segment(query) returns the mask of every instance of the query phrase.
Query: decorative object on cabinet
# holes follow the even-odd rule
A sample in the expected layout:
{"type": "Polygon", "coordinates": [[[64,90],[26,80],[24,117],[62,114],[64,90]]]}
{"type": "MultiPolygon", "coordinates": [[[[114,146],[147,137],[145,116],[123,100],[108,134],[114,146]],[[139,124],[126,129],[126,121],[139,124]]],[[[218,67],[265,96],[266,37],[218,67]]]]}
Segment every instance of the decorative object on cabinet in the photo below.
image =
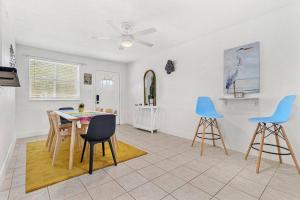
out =
{"type": "Polygon", "coordinates": [[[159,127],[158,122],[158,117],[159,111],[158,106],[135,106],[134,118],[134,122],[133,126],[136,128],[137,128],[149,131],[152,133],[155,131],[157,131],[159,127]]]}
{"type": "Polygon", "coordinates": [[[165,68],[167,74],[170,74],[175,71],[174,62],[172,60],[168,60],[166,65],[165,68]]]}
{"type": "Polygon", "coordinates": [[[144,105],[147,105],[156,106],[156,78],[155,74],[153,70],[149,70],[145,72],[144,77],[144,105]]]}
{"type": "Polygon", "coordinates": [[[260,89],[260,42],[256,42],[250,44],[244,45],[230,49],[224,50],[224,94],[232,94],[236,92],[251,93],[259,93],[260,89]]]}

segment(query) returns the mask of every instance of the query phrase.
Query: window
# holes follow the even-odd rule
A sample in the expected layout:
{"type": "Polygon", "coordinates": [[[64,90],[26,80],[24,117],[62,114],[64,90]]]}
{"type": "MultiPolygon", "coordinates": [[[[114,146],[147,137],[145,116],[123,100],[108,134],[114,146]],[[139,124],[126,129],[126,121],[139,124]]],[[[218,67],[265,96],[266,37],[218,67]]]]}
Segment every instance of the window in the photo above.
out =
{"type": "Polygon", "coordinates": [[[79,69],[79,65],[63,63],[51,61],[41,59],[37,59],[29,58],[29,78],[30,88],[29,95],[31,99],[52,100],[77,100],[80,98],[79,69]]]}

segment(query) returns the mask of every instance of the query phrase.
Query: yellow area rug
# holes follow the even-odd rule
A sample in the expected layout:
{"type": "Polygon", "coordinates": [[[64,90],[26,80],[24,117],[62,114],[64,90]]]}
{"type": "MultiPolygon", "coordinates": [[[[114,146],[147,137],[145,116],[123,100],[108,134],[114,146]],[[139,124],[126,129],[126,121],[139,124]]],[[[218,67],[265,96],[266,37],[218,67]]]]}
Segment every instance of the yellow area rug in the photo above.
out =
{"type": "MultiPolygon", "coordinates": [[[[69,149],[70,141],[71,140],[67,139],[62,142],[58,157],[55,164],[55,167],[52,166],[52,159],[45,145],[45,141],[40,141],[29,143],[27,145],[26,170],[26,192],[30,192],[80,175],[88,173],[89,151],[87,146],[85,154],[84,161],[80,164],[81,150],[78,146],[75,147],[74,164],[72,171],[68,169],[69,157],[69,149]]],[[[117,161],[118,163],[141,156],[147,154],[147,153],[143,151],[125,143],[118,141],[117,156],[117,161]]],[[[94,160],[94,170],[104,168],[113,165],[113,162],[110,149],[107,142],[105,146],[105,152],[106,154],[103,158],[102,153],[101,143],[95,145],[94,160]]]]}

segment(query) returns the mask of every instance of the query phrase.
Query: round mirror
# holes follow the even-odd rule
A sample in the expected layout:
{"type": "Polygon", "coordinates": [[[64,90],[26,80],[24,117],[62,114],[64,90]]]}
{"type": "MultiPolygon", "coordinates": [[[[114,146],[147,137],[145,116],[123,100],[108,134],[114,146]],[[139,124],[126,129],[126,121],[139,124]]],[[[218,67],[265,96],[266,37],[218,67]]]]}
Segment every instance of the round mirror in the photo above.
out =
{"type": "Polygon", "coordinates": [[[153,70],[149,70],[145,72],[144,79],[144,105],[151,105],[156,106],[156,78],[155,74],[153,70]]]}

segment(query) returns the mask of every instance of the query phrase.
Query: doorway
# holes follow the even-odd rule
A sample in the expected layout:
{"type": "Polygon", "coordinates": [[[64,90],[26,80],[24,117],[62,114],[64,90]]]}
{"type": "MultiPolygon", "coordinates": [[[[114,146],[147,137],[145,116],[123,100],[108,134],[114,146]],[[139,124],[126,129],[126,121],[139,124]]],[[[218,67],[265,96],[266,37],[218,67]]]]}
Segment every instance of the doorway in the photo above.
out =
{"type": "Polygon", "coordinates": [[[117,112],[117,116],[116,121],[117,124],[120,124],[120,80],[119,73],[115,72],[101,71],[96,71],[96,82],[95,86],[96,102],[96,108],[101,109],[105,109],[110,108],[117,112]]]}

